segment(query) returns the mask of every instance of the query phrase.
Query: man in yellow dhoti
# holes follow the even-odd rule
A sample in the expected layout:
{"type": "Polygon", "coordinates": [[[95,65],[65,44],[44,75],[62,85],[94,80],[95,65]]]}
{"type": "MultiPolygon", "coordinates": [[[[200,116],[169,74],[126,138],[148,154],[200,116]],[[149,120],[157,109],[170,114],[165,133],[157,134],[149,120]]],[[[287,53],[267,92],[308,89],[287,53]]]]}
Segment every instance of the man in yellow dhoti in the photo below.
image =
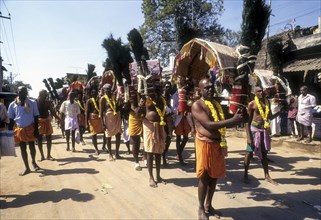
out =
{"type": "Polygon", "coordinates": [[[192,106],[192,116],[193,116],[196,129],[196,136],[195,140],[196,150],[196,173],[199,180],[198,189],[198,196],[199,204],[198,215],[199,219],[204,219],[208,220],[207,214],[215,215],[217,218],[222,214],[213,208],[212,203],[212,199],[216,188],[217,178],[221,178],[225,177],[225,156],[227,156],[227,146],[225,138],[226,127],[231,127],[243,122],[243,116],[237,112],[233,118],[225,120],[223,111],[219,103],[214,100],[214,84],[208,79],[204,79],[200,81],[199,86],[202,98],[194,103],[192,106]]]}
{"type": "Polygon", "coordinates": [[[145,111],[139,103],[138,104],[137,97],[137,93],[138,92],[134,91],[130,94],[130,102],[131,104],[129,116],[129,124],[128,133],[130,137],[130,143],[131,141],[133,155],[135,162],[135,170],[140,171],[143,169],[140,166],[138,157],[139,153],[140,143],[140,138],[142,134],[143,130],[143,120],[145,111]]]}
{"type": "Polygon", "coordinates": [[[100,115],[102,122],[104,130],[105,128],[106,136],[106,140],[109,153],[110,157],[110,161],[115,159],[113,156],[111,149],[111,140],[112,136],[116,136],[116,159],[121,159],[120,154],[119,156],[119,151],[121,136],[121,116],[120,112],[122,101],[121,103],[121,99],[116,100],[115,96],[112,93],[112,85],[108,83],[103,86],[103,89],[105,93],[105,94],[101,99],[101,104],[100,115]]]}
{"type": "Polygon", "coordinates": [[[35,101],[28,99],[28,92],[26,87],[22,86],[18,88],[18,96],[15,101],[11,102],[8,109],[8,113],[10,120],[9,127],[9,131],[14,129],[14,133],[15,143],[20,145],[21,153],[22,157],[25,167],[25,171],[20,174],[22,176],[27,174],[31,172],[28,161],[28,157],[26,148],[28,143],[32,160],[32,165],[37,172],[40,168],[36,163],[35,159],[36,155],[35,144],[35,138],[37,138],[39,134],[38,129],[38,117],[39,115],[37,103],[35,101]]]}

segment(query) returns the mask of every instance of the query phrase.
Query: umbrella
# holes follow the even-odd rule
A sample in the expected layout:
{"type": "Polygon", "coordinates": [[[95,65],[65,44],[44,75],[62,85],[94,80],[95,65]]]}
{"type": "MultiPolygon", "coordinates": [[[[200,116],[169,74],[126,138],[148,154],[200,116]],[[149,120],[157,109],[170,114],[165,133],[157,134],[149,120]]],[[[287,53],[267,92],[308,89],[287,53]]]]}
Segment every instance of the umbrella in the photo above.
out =
{"type": "Polygon", "coordinates": [[[176,55],[174,64],[173,79],[175,79],[179,76],[187,77],[198,80],[204,77],[210,69],[212,69],[223,75],[225,70],[230,69],[235,69],[236,64],[237,60],[237,55],[234,49],[230,47],[220,44],[203,40],[202,39],[194,38],[183,46],[179,53],[176,55]]]}

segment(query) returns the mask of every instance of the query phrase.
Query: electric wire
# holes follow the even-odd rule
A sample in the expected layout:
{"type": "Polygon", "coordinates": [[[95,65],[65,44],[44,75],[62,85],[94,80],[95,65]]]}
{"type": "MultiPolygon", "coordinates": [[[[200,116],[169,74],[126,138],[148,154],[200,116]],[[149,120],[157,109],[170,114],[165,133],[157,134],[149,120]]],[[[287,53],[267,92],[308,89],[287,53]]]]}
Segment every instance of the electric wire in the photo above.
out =
{"type": "MultiPolygon", "coordinates": [[[[3,56],[7,58],[8,59],[4,59],[6,63],[10,63],[11,64],[11,68],[13,68],[14,64],[12,61],[13,61],[12,56],[12,55],[9,43],[5,43],[7,44],[4,44],[3,49],[5,56],[3,56]]],[[[8,37],[5,26],[3,22],[3,20],[0,22],[2,23],[3,31],[6,42],[9,42],[8,37]]]]}
{"type": "Polygon", "coordinates": [[[5,7],[10,17],[10,13],[8,9],[4,0],[2,0],[3,4],[5,7]]]}
{"type": "Polygon", "coordinates": [[[13,45],[14,54],[15,60],[16,74],[19,75],[20,71],[18,60],[17,56],[16,47],[15,40],[13,32],[12,22],[10,18],[10,26],[12,39],[13,45]]]}
{"type": "Polygon", "coordinates": [[[301,15],[296,16],[291,18],[285,19],[282,21],[275,23],[270,26],[271,27],[281,24],[286,23],[284,22],[288,22],[294,19],[306,16],[307,15],[311,15],[311,13],[321,10],[319,8],[318,9],[314,9],[314,10],[308,12],[301,15]]]}

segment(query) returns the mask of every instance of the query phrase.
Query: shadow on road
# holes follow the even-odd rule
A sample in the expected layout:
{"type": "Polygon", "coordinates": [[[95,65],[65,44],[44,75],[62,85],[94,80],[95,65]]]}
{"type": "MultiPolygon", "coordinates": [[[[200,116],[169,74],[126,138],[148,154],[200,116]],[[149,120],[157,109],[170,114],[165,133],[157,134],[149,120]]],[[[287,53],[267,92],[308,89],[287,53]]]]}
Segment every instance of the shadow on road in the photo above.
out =
{"type": "Polygon", "coordinates": [[[51,202],[56,203],[61,201],[70,199],[76,202],[84,202],[89,201],[94,199],[94,195],[87,193],[81,193],[80,190],[70,189],[63,189],[59,191],[38,191],[30,192],[29,194],[25,195],[1,195],[0,205],[1,209],[13,208],[17,208],[36,204],[41,203],[51,202]],[[11,202],[6,201],[11,199],[10,198],[14,198],[11,202]]]}
{"type": "Polygon", "coordinates": [[[70,157],[66,158],[56,159],[57,162],[60,162],[60,164],[58,165],[62,166],[72,163],[78,162],[80,163],[92,161],[103,162],[101,161],[106,161],[106,159],[102,159],[95,157],[94,157],[91,155],[90,154],[88,158],[78,157],[70,157]]]}
{"type": "Polygon", "coordinates": [[[312,219],[319,219],[320,217],[312,208],[310,209],[314,212],[302,212],[304,213],[308,213],[307,215],[301,214],[297,214],[300,212],[293,212],[292,214],[291,210],[285,209],[281,207],[273,207],[255,206],[257,207],[236,208],[232,208],[220,209],[220,210],[223,214],[224,218],[241,220],[245,220],[249,219],[249,216],[253,217],[253,219],[260,220],[264,220],[268,219],[279,220],[289,219],[293,220],[312,219]]]}
{"type": "Polygon", "coordinates": [[[166,179],[166,180],[168,184],[172,183],[178,186],[183,187],[190,187],[192,186],[197,187],[198,185],[198,180],[195,178],[169,178],[171,179],[166,179]]]}
{"type": "Polygon", "coordinates": [[[53,170],[43,169],[38,173],[41,173],[40,177],[49,176],[53,176],[69,174],[97,174],[100,172],[94,169],[88,168],[75,168],[73,169],[67,169],[53,170]]]}

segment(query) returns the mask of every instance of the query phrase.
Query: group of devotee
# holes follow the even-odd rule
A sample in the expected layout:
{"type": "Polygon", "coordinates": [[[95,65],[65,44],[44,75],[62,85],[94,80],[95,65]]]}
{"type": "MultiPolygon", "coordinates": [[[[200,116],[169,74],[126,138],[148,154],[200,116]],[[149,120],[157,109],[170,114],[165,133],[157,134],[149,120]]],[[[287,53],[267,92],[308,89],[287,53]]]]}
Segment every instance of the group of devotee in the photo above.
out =
{"type": "MultiPolygon", "coordinates": [[[[64,128],[66,141],[66,150],[76,151],[76,142],[85,144],[83,137],[86,128],[90,133],[97,156],[100,152],[97,140],[97,135],[103,135],[102,150],[108,153],[110,161],[121,159],[119,152],[122,128],[128,137],[125,142],[130,142],[135,163],[135,170],[139,171],[143,170],[139,163],[140,141],[143,136],[144,148],[143,156],[147,166],[149,177],[149,187],[156,187],[160,183],[167,183],[160,175],[162,158],[165,166],[167,163],[166,154],[169,148],[173,135],[174,130],[176,134],[176,142],[177,160],[181,165],[185,165],[182,154],[191,131],[195,140],[196,173],[198,180],[199,219],[208,219],[208,215],[221,216],[220,212],[214,209],[212,201],[218,178],[224,178],[226,170],[225,165],[225,159],[227,155],[226,128],[233,127],[242,123],[246,123],[247,144],[244,162],[244,183],[250,183],[248,173],[251,155],[255,154],[261,161],[266,181],[278,185],[269,175],[267,154],[271,148],[271,141],[269,132],[270,126],[269,121],[278,116],[279,113],[272,115],[269,102],[265,97],[261,87],[256,87],[254,99],[247,105],[247,115],[239,109],[232,118],[226,119],[219,101],[215,95],[216,91],[210,78],[206,77],[199,81],[198,88],[199,93],[197,99],[184,107],[178,105],[178,99],[182,100],[181,93],[191,90],[191,86],[186,79],[180,79],[176,91],[170,82],[162,82],[160,78],[152,78],[147,85],[148,96],[139,95],[135,92],[130,92],[128,100],[109,83],[104,84],[100,89],[95,86],[90,87],[87,101],[81,90],[69,90],[68,99],[62,102],[57,113],[53,108],[46,90],[40,90],[38,99],[34,100],[29,98],[27,88],[22,86],[18,88],[16,99],[10,104],[7,113],[4,105],[0,103],[0,129],[4,129],[7,125],[9,130],[14,130],[15,143],[19,144],[25,169],[20,175],[25,175],[31,172],[28,160],[27,145],[29,146],[33,169],[37,171],[41,169],[36,162],[35,139],[38,144],[41,160],[55,160],[51,154],[53,128],[51,124],[51,117],[55,117],[64,128]],[[42,141],[44,135],[47,141],[47,155],[45,158],[42,141]],[[115,137],[116,151],[112,151],[111,137],[115,137]],[[153,171],[154,158],[155,159],[156,177],[153,171]],[[123,120],[128,122],[128,126],[122,125],[123,120]]],[[[298,110],[296,120],[299,124],[299,139],[303,138],[303,127],[308,127],[310,142],[311,108],[316,105],[314,97],[307,93],[307,87],[303,86],[300,90],[301,94],[298,99],[298,110]]]]}

